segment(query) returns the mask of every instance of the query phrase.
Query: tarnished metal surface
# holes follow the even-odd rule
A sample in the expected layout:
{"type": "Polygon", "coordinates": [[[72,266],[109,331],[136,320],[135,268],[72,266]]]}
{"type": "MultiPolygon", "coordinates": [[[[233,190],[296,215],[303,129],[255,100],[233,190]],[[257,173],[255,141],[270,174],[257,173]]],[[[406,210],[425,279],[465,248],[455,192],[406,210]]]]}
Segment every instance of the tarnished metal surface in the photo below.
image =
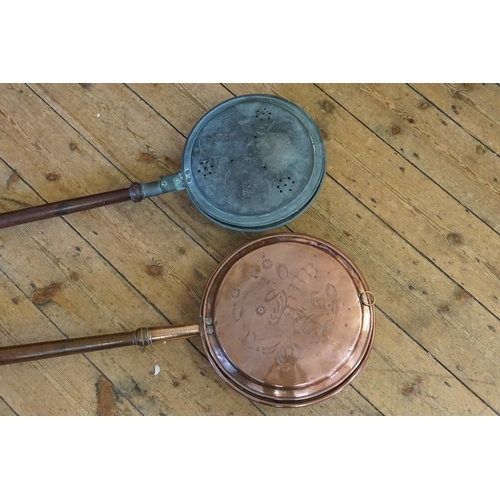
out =
{"type": "Polygon", "coordinates": [[[262,231],[280,227],[300,215],[312,202],[318,193],[326,172],[326,157],[322,138],[316,125],[306,112],[296,105],[284,99],[268,95],[246,95],[225,101],[206,113],[196,125],[189,136],[184,149],[182,169],[179,173],[166,176],[158,181],[140,184],[134,182],[129,188],[0,214],[0,229],[129,200],[136,202],[166,193],[186,189],[193,203],[207,218],[220,225],[238,231],[262,231]]]}
{"type": "Polygon", "coordinates": [[[202,305],[202,316],[210,319],[211,332],[207,332],[207,322],[202,323],[202,336],[209,358],[219,375],[237,390],[252,399],[277,406],[297,406],[314,403],[335,394],[351,381],[364,364],[372,345],[374,329],[374,310],[372,305],[363,303],[360,298],[368,288],[365,280],[350,259],[330,244],[309,236],[293,235],[277,235],[259,239],[239,249],[224,261],[211,278],[202,305]]]}
{"type": "Polygon", "coordinates": [[[281,226],[302,213],[314,199],[325,176],[326,157],[323,142],[316,124],[300,107],[286,100],[268,95],[247,95],[226,101],[210,111],[200,120],[191,133],[184,149],[183,162],[184,181],[192,201],[207,217],[226,227],[249,231],[260,231],[281,226]]]}
{"type": "Polygon", "coordinates": [[[147,198],[170,192],[182,190],[186,188],[183,182],[182,175],[179,171],[179,173],[169,175],[164,177],[158,181],[148,183],[144,183],[140,185],[141,193],[143,198],[147,198]]]}

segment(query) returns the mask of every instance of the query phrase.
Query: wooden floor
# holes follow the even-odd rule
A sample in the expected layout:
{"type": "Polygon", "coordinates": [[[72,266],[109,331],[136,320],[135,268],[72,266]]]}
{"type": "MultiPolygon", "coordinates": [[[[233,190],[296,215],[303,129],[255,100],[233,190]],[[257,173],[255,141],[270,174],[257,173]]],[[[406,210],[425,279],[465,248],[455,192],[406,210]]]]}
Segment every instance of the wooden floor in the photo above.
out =
{"type": "MultiPolygon", "coordinates": [[[[0,212],[129,186],[131,181],[148,182],[179,170],[184,141],[198,119],[214,105],[235,95],[270,92],[300,104],[320,126],[327,150],[328,175],[317,200],[306,213],[279,231],[304,232],[328,240],[346,252],[362,270],[377,298],[377,329],[373,350],[363,372],[339,395],[323,403],[300,409],[277,409],[252,403],[221,382],[203,354],[201,343],[195,339],[146,348],[128,348],[0,367],[0,415],[447,415],[499,415],[500,411],[500,86],[494,84],[344,84],[76,85],[0,85],[0,212]]],[[[186,192],[165,195],[136,204],[130,202],[0,231],[0,345],[13,344],[132,330],[141,326],[196,323],[201,296],[208,277],[225,254],[261,234],[235,233],[212,224],[192,206],[186,192]]]]}

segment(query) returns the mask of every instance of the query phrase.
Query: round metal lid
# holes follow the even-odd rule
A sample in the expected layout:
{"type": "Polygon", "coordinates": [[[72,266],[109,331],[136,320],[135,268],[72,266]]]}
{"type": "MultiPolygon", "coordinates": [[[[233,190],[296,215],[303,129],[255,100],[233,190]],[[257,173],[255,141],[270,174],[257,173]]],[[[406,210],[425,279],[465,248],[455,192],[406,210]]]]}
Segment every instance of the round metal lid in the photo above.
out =
{"type": "Polygon", "coordinates": [[[291,102],[278,97],[267,95],[246,95],[231,99],[220,104],[207,113],[196,125],[189,136],[184,149],[182,168],[187,190],[195,206],[216,223],[232,229],[248,231],[262,231],[281,226],[301,214],[314,199],[325,176],[326,164],[326,155],[321,135],[315,123],[303,109],[291,102]]]}
{"type": "Polygon", "coordinates": [[[238,391],[251,399],[276,406],[300,406],[318,402],[339,392],[358,374],[365,362],[372,346],[374,329],[374,308],[365,295],[368,287],[359,270],[349,258],[335,247],[324,241],[305,235],[274,235],[259,239],[242,247],[226,258],[213,275],[207,287],[202,305],[202,337],[209,359],[220,376],[238,391]]]}

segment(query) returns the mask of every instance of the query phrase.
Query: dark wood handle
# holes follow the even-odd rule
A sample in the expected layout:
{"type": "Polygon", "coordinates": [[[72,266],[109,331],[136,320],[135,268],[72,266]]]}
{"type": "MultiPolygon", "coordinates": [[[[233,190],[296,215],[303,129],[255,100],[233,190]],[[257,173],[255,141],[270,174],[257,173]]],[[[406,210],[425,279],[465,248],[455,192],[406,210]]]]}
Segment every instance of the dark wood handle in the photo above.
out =
{"type": "Polygon", "coordinates": [[[90,209],[131,200],[138,202],[142,200],[141,187],[139,183],[134,183],[128,188],[62,201],[0,214],[0,228],[12,227],[17,225],[50,218],[69,214],[90,209]]]}
{"type": "Polygon", "coordinates": [[[138,345],[148,345],[140,342],[143,340],[139,333],[140,329],[138,331],[72,339],[68,339],[14,346],[4,347],[0,348],[0,365],[4,365],[61,356],[127,346],[138,345]]]}
{"type": "Polygon", "coordinates": [[[142,328],[129,332],[60,340],[13,346],[0,347],[0,365],[4,365],[23,362],[88,352],[128,346],[147,346],[156,342],[188,338],[199,335],[199,325],[190,325],[188,326],[150,327],[142,328]]]}

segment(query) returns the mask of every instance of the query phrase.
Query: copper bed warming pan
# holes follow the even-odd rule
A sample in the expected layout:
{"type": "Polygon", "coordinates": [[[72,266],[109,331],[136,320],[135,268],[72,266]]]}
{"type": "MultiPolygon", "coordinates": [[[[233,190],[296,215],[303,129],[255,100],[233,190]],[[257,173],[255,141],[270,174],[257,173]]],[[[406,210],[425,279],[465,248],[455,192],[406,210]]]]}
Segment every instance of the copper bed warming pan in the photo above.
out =
{"type": "Polygon", "coordinates": [[[200,335],[208,359],[219,376],[234,389],[251,400],[278,407],[299,407],[319,402],[336,394],[349,384],[365,364],[373,343],[375,323],[373,295],[358,268],[345,254],[331,244],[311,236],[286,234],[267,236],[246,244],[227,256],[214,271],[206,286],[201,303],[199,325],[175,327],[149,327],[130,332],[4,347],[0,348],[0,365],[133,345],[144,346],[173,339],[182,339],[200,335]]]}
{"type": "Polygon", "coordinates": [[[229,229],[251,232],[273,229],[284,225],[301,214],[314,200],[321,186],[326,170],[325,148],[318,127],[304,110],[292,102],[271,95],[251,94],[230,99],[216,106],[203,116],[192,130],[185,144],[180,172],[149,183],[134,183],[127,188],[0,214],[0,228],[69,214],[97,207],[131,200],[135,202],[164,193],[185,189],[194,205],[210,220],[229,229]]]}

